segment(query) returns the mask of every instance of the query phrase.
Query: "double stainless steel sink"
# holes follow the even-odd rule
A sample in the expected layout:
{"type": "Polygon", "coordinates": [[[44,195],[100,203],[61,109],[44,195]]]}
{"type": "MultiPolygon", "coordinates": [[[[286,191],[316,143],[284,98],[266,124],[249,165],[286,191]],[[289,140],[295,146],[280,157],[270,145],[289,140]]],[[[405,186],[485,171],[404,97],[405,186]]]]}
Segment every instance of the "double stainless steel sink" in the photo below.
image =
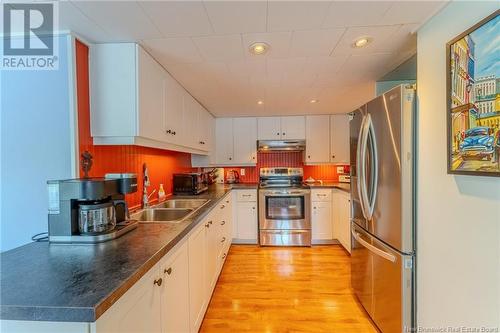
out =
{"type": "Polygon", "coordinates": [[[131,215],[131,219],[137,220],[141,223],[177,223],[181,222],[194,213],[209,201],[208,199],[173,199],[161,203],[152,207],[141,210],[131,215]]]}

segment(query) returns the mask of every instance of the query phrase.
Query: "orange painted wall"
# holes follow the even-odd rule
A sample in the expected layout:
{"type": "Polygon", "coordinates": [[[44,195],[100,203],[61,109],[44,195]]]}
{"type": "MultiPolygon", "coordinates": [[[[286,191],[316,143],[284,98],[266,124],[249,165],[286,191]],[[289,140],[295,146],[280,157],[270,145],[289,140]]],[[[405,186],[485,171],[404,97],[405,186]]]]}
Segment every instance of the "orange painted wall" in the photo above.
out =
{"type": "Polygon", "coordinates": [[[225,170],[227,176],[227,171],[231,170],[235,170],[239,173],[241,169],[245,169],[245,176],[240,176],[240,181],[246,183],[254,183],[259,181],[259,171],[261,167],[302,167],[304,170],[304,179],[311,177],[318,180],[329,181],[338,181],[338,175],[336,171],[337,165],[304,165],[303,160],[303,152],[269,152],[267,153],[258,153],[257,166],[255,167],[232,167],[225,170]]]}
{"type": "MultiPolygon", "coordinates": [[[[177,172],[192,171],[191,165],[190,154],[137,146],[94,146],[90,133],[89,75],[88,55],[89,51],[88,46],[76,40],[76,67],[77,89],[79,153],[88,150],[93,156],[93,166],[90,172],[90,176],[99,177],[107,173],[118,173],[129,172],[138,174],[139,187],[137,193],[127,195],[126,199],[130,207],[136,207],[140,205],[142,196],[142,166],[145,162],[148,166],[151,186],[148,190],[158,189],[160,183],[164,184],[164,188],[167,193],[172,193],[172,175],[177,172]]],[[[158,195],[154,194],[150,199],[156,199],[158,195]]],[[[81,168],[80,176],[84,175],[81,168]]]]}

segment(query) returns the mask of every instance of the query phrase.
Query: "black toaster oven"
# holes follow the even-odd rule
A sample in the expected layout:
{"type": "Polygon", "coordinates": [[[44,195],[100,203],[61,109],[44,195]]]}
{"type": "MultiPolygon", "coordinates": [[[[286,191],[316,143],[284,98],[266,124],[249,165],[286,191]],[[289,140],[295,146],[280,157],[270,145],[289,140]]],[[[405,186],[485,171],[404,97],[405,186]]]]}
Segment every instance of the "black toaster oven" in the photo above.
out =
{"type": "Polygon", "coordinates": [[[174,195],[196,195],[202,193],[208,189],[205,179],[204,173],[178,173],[173,175],[173,191],[174,195]]]}

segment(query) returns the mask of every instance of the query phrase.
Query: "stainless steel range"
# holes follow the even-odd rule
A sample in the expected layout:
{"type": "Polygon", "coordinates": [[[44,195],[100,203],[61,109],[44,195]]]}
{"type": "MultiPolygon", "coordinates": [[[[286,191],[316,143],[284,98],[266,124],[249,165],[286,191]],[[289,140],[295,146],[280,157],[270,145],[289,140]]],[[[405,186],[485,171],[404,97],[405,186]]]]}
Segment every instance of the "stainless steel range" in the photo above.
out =
{"type": "Polygon", "coordinates": [[[259,197],[259,237],[261,246],[311,246],[311,241],[310,194],[309,188],[302,185],[303,177],[303,168],[260,168],[260,174],[259,197]]]}

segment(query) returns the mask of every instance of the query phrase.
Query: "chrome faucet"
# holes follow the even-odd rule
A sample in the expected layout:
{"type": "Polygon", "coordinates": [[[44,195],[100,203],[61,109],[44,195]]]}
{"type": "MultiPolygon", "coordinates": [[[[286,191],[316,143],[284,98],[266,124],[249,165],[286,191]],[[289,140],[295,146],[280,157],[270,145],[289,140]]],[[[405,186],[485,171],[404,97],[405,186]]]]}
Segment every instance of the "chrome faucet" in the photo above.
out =
{"type": "Polygon", "coordinates": [[[144,209],[149,207],[149,198],[156,192],[156,188],[148,195],[147,191],[147,187],[151,185],[150,184],[147,165],[144,162],[143,167],[143,189],[142,208],[144,209]]]}

